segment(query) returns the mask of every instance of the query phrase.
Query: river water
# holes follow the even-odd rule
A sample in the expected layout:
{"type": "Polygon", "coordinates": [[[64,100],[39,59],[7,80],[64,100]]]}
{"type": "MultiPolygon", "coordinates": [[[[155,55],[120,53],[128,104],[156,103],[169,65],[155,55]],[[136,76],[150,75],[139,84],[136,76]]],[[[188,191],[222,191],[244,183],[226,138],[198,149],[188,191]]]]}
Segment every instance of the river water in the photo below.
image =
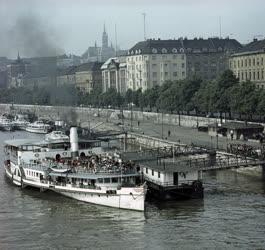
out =
{"type": "MultiPolygon", "coordinates": [[[[265,180],[260,176],[253,177],[247,176],[231,171],[224,171],[212,172],[204,174],[205,196],[204,200],[196,200],[162,203],[147,203],[145,213],[107,208],[76,201],[51,192],[40,193],[39,191],[31,189],[21,189],[11,185],[4,176],[3,163],[0,172],[0,249],[145,249],[265,249],[265,180]]],[[[18,132],[8,133],[0,132],[0,155],[3,160],[3,141],[7,139],[34,136],[24,132],[18,132]]]]}

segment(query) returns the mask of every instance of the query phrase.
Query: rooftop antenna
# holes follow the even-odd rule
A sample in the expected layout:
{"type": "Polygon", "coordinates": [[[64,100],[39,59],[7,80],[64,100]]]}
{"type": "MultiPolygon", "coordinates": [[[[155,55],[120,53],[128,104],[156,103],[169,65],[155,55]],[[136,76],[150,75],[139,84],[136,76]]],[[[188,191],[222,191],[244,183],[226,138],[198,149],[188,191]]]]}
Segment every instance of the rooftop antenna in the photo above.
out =
{"type": "Polygon", "coordinates": [[[117,31],[116,22],[115,25],[115,55],[117,58],[117,31]]]}
{"type": "Polygon", "coordinates": [[[221,16],[219,16],[219,37],[221,40],[221,16]]]}
{"type": "Polygon", "coordinates": [[[144,40],[146,40],[146,24],[145,20],[146,16],[146,13],[142,13],[143,17],[144,33],[144,40]]]}

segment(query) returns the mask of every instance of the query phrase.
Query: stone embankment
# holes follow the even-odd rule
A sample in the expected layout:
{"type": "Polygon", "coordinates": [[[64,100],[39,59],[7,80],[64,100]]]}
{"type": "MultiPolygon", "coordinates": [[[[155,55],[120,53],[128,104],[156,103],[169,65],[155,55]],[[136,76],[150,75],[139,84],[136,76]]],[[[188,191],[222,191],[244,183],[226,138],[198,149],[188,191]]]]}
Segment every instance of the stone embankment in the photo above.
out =
{"type": "Polygon", "coordinates": [[[59,119],[80,123],[84,122],[95,119],[97,117],[104,119],[107,121],[113,121],[113,122],[121,120],[123,114],[124,119],[138,121],[148,121],[156,123],[162,123],[170,125],[175,125],[185,127],[195,128],[199,126],[204,126],[213,123],[220,122],[219,119],[213,118],[200,117],[184,115],[149,112],[136,111],[124,110],[123,111],[111,109],[103,109],[83,107],[54,106],[27,105],[5,104],[0,104],[0,114],[7,113],[13,111],[17,113],[20,112],[31,112],[35,113],[39,117],[46,118],[54,120],[59,119]]]}

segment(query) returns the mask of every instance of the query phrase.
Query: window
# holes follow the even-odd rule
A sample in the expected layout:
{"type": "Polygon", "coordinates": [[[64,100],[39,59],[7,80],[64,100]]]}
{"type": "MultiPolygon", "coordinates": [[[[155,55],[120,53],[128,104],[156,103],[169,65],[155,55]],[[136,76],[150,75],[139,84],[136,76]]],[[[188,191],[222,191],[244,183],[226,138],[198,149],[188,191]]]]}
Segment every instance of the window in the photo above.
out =
{"type": "Polygon", "coordinates": [[[251,59],[249,59],[249,66],[251,66],[251,59]]]}
{"type": "Polygon", "coordinates": [[[182,64],[182,68],[185,68],[185,64],[183,62],[182,64]]]}
{"type": "Polygon", "coordinates": [[[118,178],[112,178],[112,183],[118,183],[118,178]]]}
{"type": "Polygon", "coordinates": [[[152,74],[153,78],[156,78],[157,76],[157,72],[153,72],[152,74]]]}
{"type": "Polygon", "coordinates": [[[146,174],[148,174],[148,168],[146,168],[146,174]]]}
{"type": "Polygon", "coordinates": [[[257,80],[260,80],[260,75],[258,70],[257,73],[257,80]]]}
{"type": "Polygon", "coordinates": [[[173,72],[173,77],[177,77],[177,72],[173,72]]]}
{"type": "Polygon", "coordinates": [[[253,66],[255,66],[255,58],[253,58],[253,66]]]}
{"type": "Polygon", "coordinates": [[[152,170],[152,176],[154,176],[154,170],[152,170]]]}
{"type": "Polygon", "coordinates": [[[103,178],[100,178],[96,181],[99,183],[103,183],[103,178]]]}
{"type": "Polygon", "coordinates": [[[185,76],[185,72],[182,72],[182,76],[184,77],[185,76]]]}
{"type": "Polygon", "coordinates": [[[152,60],[156,60],[156,56],[154,55],[152,55],[152,60]]]}
{"type": "Polygon", "coordinates": [[[247,67],[247,59],[245,59],[245,67],[247,67]]]}
{"type": "Polygon", "coordinates": [[[168,77],[168,72],[163,73],[165,74],[165,77],[168,77]]]}
{"type": "Polygon", "coordinates": [[[155,68],[157,65],[158,64],[152,64],[152,68],[155,68]]]}
{"type": "Polygon", "coordinates": [[[185,58],[184,54],[183,56],[182,54],[181,59],[184,60],[185,58]]]}
{"type": "Polygon", "coordinates": [[[173,67],[177,68],[177,63],[175,63],[174,62],[173,67]]]}
{"type": "Polygon", "coordinates": [[[110,183],[110,178],[105,178],[104,181],[104,183],[110,183]]]}
{"type": "Polygon", "coordinates": [[[158,172],[158,178],[160,178],[160,172],[158,172]]]}

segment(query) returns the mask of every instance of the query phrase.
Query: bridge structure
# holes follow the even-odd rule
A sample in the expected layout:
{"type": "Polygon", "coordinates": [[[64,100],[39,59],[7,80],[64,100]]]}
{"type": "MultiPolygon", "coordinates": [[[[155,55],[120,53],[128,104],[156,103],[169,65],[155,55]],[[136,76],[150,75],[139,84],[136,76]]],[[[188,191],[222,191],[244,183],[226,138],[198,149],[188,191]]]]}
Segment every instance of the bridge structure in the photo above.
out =
{"type": "Polygon", "coordinates": [[[191,171],[195,170],[200,171],[207,171],[212,170],[227,169],[265,165],[265,158],[256,156],[251,156],[230,153],[221,151],[209,150],[197,147],[193,147],[189,146],[185,147],[181,146],[179,147],[164,147],[127,152],[122,152],[121,157],[125,160],[132,161],[141,165],[157,166],[167,171],[191,171]]]}

